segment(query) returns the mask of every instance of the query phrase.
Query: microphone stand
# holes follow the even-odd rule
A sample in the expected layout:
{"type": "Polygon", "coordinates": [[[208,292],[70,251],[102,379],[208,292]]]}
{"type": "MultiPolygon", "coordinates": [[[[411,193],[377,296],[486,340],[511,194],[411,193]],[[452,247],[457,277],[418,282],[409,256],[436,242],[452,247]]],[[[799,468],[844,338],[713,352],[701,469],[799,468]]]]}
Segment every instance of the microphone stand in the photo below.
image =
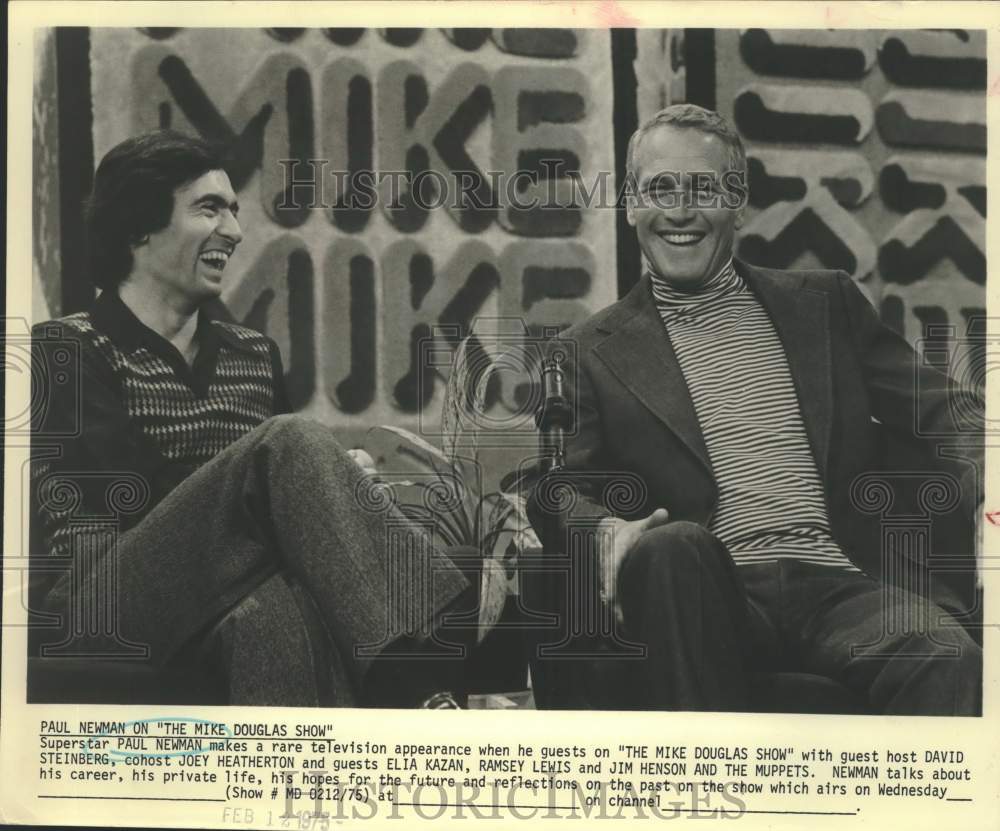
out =
{"type": "MultiPolygon", "coordinates": [[[[574,413],[565,393],[565,374],[561,364],[561,357],[558,353],[553,357],[544,359],[541,365],[542,403],[534,417],[539,432],[540,476],[535,486],[545,495],[549,480],[564,469],[566,462],[566,435],[574,428],[574,413]]],[[[560,581],[558,571],[551,568],[560,556],[559,546],[563,530],[562,512],[555,503],[557,486],[552,488],[552,500],[540,499],[539,506],[542,511],[542,569],[526,576],[535,589],[529,592],[532,609],[554,614],[560,632],[566,628],[566,601],[560,599],[567,589],[560,581]]],[[[542,660],[538,652],[541,642],[540,637],[528,638],[533,652],[529,655],[536,705],[546,709],[564,698],[564,692],[556,688],[562,676],[549,667],[551,660],[542,660]]],[[[553,634],[549,631],[544,641],[550,642],[553,634]]]]}

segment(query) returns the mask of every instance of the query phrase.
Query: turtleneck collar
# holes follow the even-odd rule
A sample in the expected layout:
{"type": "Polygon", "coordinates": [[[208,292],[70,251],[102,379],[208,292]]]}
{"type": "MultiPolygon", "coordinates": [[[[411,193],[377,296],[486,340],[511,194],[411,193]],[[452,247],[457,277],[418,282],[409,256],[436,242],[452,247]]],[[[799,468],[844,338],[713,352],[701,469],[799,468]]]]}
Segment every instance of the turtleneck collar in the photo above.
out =
{"type": "Polygon", "coordinates": [[[655,304],[662,315],[691,313],[712,306],[718,300],[731,294],[738,293],[746,290],[745,283],[736,271],[731,257],[720,271],[712,277],[697,284],[690,289],[682,289],[650,273],[650,284],[655,304]]]}

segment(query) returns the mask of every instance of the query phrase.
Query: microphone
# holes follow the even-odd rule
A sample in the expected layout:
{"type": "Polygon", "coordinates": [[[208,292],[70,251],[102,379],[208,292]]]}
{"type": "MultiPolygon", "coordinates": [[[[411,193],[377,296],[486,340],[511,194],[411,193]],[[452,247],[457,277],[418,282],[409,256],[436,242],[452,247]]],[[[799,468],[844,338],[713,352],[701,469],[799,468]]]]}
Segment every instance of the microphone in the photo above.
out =
{"type": "Polygon", "coordinates": [[[565,395],[564,386],[565,375],[561,365],[562,353],[556,353],[553,357],[543,360],[541,370],[542,392],[542,405],[536,413],[536,424],[540,432],[540,443],[543,457],[542,466],[545,473],[561,469],[565,464],[565,433],[573,428],[573,411],[565,395]]]}

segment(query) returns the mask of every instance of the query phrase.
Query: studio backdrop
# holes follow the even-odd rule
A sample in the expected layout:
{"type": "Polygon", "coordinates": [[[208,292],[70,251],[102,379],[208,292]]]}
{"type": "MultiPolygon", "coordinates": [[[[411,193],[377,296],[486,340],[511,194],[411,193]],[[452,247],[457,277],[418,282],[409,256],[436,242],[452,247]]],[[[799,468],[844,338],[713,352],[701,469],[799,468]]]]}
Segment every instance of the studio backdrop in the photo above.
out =
{"type": "MultiPolygon", "coordinates": [[[[169,126],[229,144],[245,239],[227,270],[224,300],[231,316],[274,337],[281,346],[293,405],[353,438],[377,422],[415,429],[438,419],[448,353],[481,320],[497,321],[518,337],[541,338],[613,302],[639,278],[641,258],[621,206],[627,140],[637,124],[666,104],[688,101],[719,110],[734,122],[748,148],[750,203],[738,246],[739,256],[760,266],[841,268],[859,282],[884,319],[934,360],[962,364],[962,374],[981,372],[985,278],[986,57],[983,31],[593,30],[551,29],[60,29],[41,32],[36,43],[34,132],[34,314],[39,320],[83,309],[95,294],[86,273],[81,209],[97,159],[129,134],[169,126]],[[445,348],[432,362],[420,345],[433,335],[445,348]]],[[[524,405],[518,383],[498,390],[493,406],[513,411],[524,405]]]]}

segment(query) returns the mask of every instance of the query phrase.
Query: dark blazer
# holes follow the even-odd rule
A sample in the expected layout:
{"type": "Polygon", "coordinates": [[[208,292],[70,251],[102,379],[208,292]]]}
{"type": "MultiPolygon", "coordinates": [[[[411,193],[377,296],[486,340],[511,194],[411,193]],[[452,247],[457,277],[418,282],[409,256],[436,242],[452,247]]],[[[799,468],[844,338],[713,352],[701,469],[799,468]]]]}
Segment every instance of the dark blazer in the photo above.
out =
{"type": "MultiPolygon", "coordinates": [[[[811,447],[825,490],[833,536],[857,565],[874,577],[881,576],[881,515],[872,509],[879,496],[876,491],[858,492],[863,474],[885,471],[886,432],[909,448],[920,447],[924,455],[910,458],[907,468],[944,475],[960,504],[951,508],[971,520],[979,499],[983,450],[983,399],[921,361],[904,339],[882,324],[871,305],[846,274],[832,271],[778,271],[736,263],[736,268],[769,314],[785,349],[811,447]]],[[[672,518],[709,525],[716,505],[718,489],[686,382],[651,296],[648,274],[620,301],[564,332],[556,347],[564,351],[568,393],[576,414],[576,430],[568,437],[566,470],[577,486],[580,496],[567,521],[590,520],[614,514],[628,518],[642,518],[659,506],[668,509],[672,518]],[[626,496],[613,486],[616,473],[624,475],[626,496]]],[[[536,487],[528,508],[547,548],[560,545],[552,525],[545,524],[536,487]]],[[[934,508],[935,493],[915,490],[924,507],[934,508]]],[[[967,587],[973,579],[968,570],[956,582],[967,587]]],[[[947,606],[964,605],[949,594],[947,606]]],[[[896,476],[893,484],[913,478],[896,476]]]]}

